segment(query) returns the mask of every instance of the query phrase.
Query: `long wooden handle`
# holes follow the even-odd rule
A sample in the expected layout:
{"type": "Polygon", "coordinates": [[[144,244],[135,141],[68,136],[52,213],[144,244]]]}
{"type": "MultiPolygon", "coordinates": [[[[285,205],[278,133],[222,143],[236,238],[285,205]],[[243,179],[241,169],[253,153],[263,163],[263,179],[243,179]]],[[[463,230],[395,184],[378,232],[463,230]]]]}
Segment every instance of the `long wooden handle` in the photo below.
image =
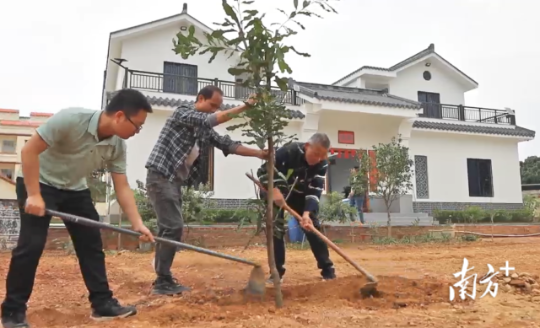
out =
{"type": "MultiPolygon", "coordinates": [[[[337,253],[350,264],[356,269],[369,279],[370,281],[377,282],[374,276],[366,271],[356,263],[349,257],[336,245],[329,239],[312,225],[310,225],[309,230],[314,233],[320,238],[337,253]]],[[[292,209],[286,204],[283,207],[286,211],[293,215],[297,220],[301,221],[302,217],[298,213],[292,209]]]]}
{"type": "MultiPolygon", "coordinates": [[[[310,225],[309,230],[314,233],[326,243],[330,247],[344,259],[356,269],[369,279],[369,280],[373,282],[377,282],[377,279],[372,275],[366,271],[351,259],[336,245],[323,234],[314,227],[315,226],[310,225]]],[[[302,217],[285,203],[282,208],[292,215],[300,222],[302,221],[302,217]]],[[[266,190],[258,180],[254,178],[251,174],[247,173],[246,172],[246,176],[256,184],[261,190],[266,192],[266,190]]]]}
{"type": "MultiPolygon", "coordinates": [[[[111,225],[106,223],[95,221],[82,217],[70,214],[47,209],[45,214],[58,217],[65,221],[100,229],[109,230],[124,234],[140,237],[141,233],[132,230],[111,225]]],[[[154,239],[155,241],[173,246],[177,246],[186,249],[212,256],[219,257],[228,260],[239,262],[257,267],[261,266],[260,264],[241,258],[217,252],[207,249],[184,243],[155,236],[154,239]]]]}

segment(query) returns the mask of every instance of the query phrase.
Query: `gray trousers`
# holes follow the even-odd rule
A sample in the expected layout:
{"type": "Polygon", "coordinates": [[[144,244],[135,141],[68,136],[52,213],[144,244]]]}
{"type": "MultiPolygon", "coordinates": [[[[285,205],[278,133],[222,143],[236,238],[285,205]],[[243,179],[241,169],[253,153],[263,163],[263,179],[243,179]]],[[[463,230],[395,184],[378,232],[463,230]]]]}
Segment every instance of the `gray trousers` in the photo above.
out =
{"type": "MultiPolygon", "coordinates": [[[[172,182],[159,173],[149,170],[148,169],[146,182],[147,194],[157,216],[158,236],[163,238],[170,239],[181,242],[183,230],[183,225],[181,191],[182,180],[176,179],[172,182]]],[[[171,267],[178,247],[168,245],[156,242],[154,268],[158,277],[171,276],[171,267]]]]}

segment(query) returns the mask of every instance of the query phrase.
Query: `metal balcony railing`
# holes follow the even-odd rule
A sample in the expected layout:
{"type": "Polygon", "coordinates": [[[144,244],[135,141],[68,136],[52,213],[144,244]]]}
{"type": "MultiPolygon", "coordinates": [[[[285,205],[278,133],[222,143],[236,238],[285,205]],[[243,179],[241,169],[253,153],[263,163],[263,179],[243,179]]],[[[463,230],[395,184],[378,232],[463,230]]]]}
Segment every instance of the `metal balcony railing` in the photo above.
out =
{"type": "MultiPolygon", "coordinates": [[[[253,90],[253,89],[242,86],[240,82],[234,82],[215,79],[199,78],[168,74],[133,70],[126,70],[123,86],[126,88],[130,88],[158,92],[196,96],[200,89],[208,85],[215,85],[223,91],[225,98],[229,98],[241,100],[246,99],[253,90]]],[[[286,104],[295,105],[300,105],[304,103],[304,100],[300,98],[294,90],[289,90],[285,93],[276,87],[272,87],[273,91],[277,99],[286,104]]]]}
{"type": "Polygon", "coordinates": [[[483,123],[507,125],[516,125],[515,115],[510,113],[505,110],[501,110],[484,108],[459,105],[454,105],[431,103],[422,103],[422,105],[424,112],[421,117],[449,120],[463,121],[483,123]]]}

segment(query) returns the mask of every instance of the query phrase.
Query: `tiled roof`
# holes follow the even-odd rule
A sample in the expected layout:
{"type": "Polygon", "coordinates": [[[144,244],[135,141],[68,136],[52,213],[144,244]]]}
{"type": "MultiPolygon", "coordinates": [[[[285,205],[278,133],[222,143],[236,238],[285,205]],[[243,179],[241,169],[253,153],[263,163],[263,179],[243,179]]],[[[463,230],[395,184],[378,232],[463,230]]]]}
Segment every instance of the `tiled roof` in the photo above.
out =
{"type": "Polygon", "coordinates": [[[449,123],[443,122],[421,121],[415,121],[412,128],[452,131],[473,133],[490,134],[526,137],[535,138],[535,131],[530,130],[522,127],[516,126],[511,128],[507,127],[473,125],[469,125],[449,123]]]}
{"type": "MultiPolygon", "coordinates": [[[[191,101],[171,98],[166,97],[146,96],[149,101],[151,105],[172,107],[187,106],[193,106],[195,101],[191,101]]],[[[291,112],[292,119],[303,119],[305,116],[301,111],[297,110],[290,110],[291,112]]],[[[229,109],[238,106],[234,104],[226,104],[224,103],[220,109],[229,109]]],[[[108,92],[107,94],[109,99],[113,97],[118,91],[113,92],[108,92]]]]}
{"type": "Polygon", "coordinates": [[[370,105],[411,109],[421,109],[420,103],[392,95],[388,94],[386,90],[374,90],[318,84],[299,82],[290,79],[289,84],[292,86],[297,85],[299,88],[299,92],[313,98],[330,101],[361,104],[370,105]]]}
{"type": "Polygon", "coordinates": [[[19,110],[11,109],[0,109],[0,113],[19,113],[19,110]]]}
{"type": "Polygon", "coordinates": [[[31,111],[30,116],[39,117],[50,117],[54,115],[54,113],[37,112],[32,112],[31,111]]]}
{"type": "Polygon", "coordinates": [[[431,54],[435,54],[443,61],[461,74],[465,77],[470,80],[476,84],[479,84],[475,80],[470,77],[453,65],[441,56],[435,52],[435,48],[434,44],[430,44],[429,47],[406,59],[388,68],[377,67],[371,66],[363,66],[347,75],[341,78],[337,81],[332,84],[336,84],[357,73],[364,69],[369,69],[385,71],[389,72],[397,70],[405,66],[431,54]]]}
{"type": "Polygon", "coordinates": [[[0,120],[0,125],[15,126],[16,126],[37,127],[44,123],[42,122],[37,122],[22,120],[18,121],[12,120],[0,120]]]}

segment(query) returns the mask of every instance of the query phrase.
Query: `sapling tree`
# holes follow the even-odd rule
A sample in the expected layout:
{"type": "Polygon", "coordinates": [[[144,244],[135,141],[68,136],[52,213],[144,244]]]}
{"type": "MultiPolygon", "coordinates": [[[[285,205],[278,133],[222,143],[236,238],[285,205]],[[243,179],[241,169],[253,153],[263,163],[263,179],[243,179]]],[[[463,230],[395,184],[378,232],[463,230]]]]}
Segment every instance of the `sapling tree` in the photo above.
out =
{"type": "Polygon", "coordinates": [[[351,222],[353,218],[357,215],[357,210],[348,203],[343,202],[343,194],[338,192],[333,192],[328,194],[324,202],[321,202],[320,207],[319,215],[320,219],[320,223],[324,231],[324,222],[338,222],[342,223],[351,222]]]}
{"type": "Polygon", "coordinates": [[[389,143],[381,143],[377,146],[372,146],[375,153],[375,162],[368,156],[362,156],[360,161],[363,172],[370,172],[369,177],[375,188],[370,189],[370,191],[383,199],[387,213],[388,237],[391,237],[391,218],[390,209],[395,200],[408,193],[412,188],[412,170],[413,162],[409,156],[409,149],[401,144],[401,140],[393,137],[389,143]]]}
{"type": "Polygon", "coordinates": [[[106,198],[107,187],[107,183],[103,180],[106,170],[104,169],[97,169],[87,176],[87,184],[89,189],[91,193],[92,200],[94,204],[98,202],[104,202],[106,198]]]}
{"type": "Polygon", "coordinates": [[[292,70],[286,60],[286,56],[292,53],[308,58],[310,54],[299,52],[294,46],[285,43],[288,38],[297,34],[291,25],[305,29],[299,18],[322,17],[313,9],[336,13],[327,0],[291,0],[292,8],[289,12],[282,9],[276,9],[285,16],[282,22],[270,23],[265,19],[266,13],[260,12],[252,6],[256,1],[222,0],[222,6],[226,16],[222,23],[214,23],[219,28],[209,33],[203,32],[204,39],[200,40],[195,34],[195,26],[189,26],[187,33],[179,32],[173,41],[174,51],[185,59],[194,55],[211,54],[209,62],[211,62],[219,55],[235,56],[240,59],[237,65],[228,70],[231,75],[243,78],[242,86],[251,91],[255,95],[257,102],[255,107],[239,115],[246,122],[231,126],[229,130],[241,129],[244,136],[250,138],[249,144],[255,144],[261,149],[267,148],[269,153],[268,168],[268,185],[266,221],[268,260],[276,291],[276,307],[282,307],[282,300],[279,278],[275,264],[273,250],[273,186],[274,164],[274,144],[288,141],[292,137],[285,135],[283,131],[291,117],[291,113],[283,103],[288,91],[288,80],[283,74],[291,74],[292,70]],[[274,90],[273,84],[277,85],[278,90],[274,90]]]}

